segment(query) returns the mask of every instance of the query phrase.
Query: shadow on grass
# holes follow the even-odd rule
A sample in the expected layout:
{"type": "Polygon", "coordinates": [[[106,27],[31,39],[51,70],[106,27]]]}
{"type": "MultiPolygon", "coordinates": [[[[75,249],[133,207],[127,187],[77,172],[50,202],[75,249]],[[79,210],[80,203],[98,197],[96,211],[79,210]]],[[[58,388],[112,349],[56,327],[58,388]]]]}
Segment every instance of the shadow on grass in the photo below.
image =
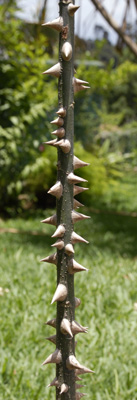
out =
{"type": "Polygon", "coordinates": [[[114,252],[118,253],[123,256],[127,256],[133,258],[137,257],[137,218],[127,216],[123,216],[108,214],[98,214],[100,215],[91,214],[91,228],[94,222],[95,235],[93,235],[92,242],[94,245],[101,249],[106,249],[114,253],[114,252]]]}
{"type": "MultiPolygon", "coordinates": [[[[87,252],[91,257],[92,250],[98,250],[120,255],[123,257],[128,257],[133,258],[137,257],[137,219],[129,216],[125,216],[103,213],[98,214],[90,213],[91,219],[87,221],[82,221],[82,225],[80,222],[74,226],[74,230],[79,234],[85,238],[90,242],[90,246],[86,247],[84,245],[80,247],[81,251],[87,252]]],[[[22,219],[21,224],[22,222],[23,229],[19,226],[19,230],[16,234],[9,232],[5,234],[11,239],[11,245],[14,241],[17,245],[24,244],[30,244],[38,249],[49,248],[55,241],[51,236],[55,230],[55,227],[48,225],[45,230],[45,234],[41,229],[35,232],[30,230],[31,226],[31,222],[28,232],[26,228],[25,219],[22,219]]],[[[87,209],[86,214],[89,214],[87,209]]]]}

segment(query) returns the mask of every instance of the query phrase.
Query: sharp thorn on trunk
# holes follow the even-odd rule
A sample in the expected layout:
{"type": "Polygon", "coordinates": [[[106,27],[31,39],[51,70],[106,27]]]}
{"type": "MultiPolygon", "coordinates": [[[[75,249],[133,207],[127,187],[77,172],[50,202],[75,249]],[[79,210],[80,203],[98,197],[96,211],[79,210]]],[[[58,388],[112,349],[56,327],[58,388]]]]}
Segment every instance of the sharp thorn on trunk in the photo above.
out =
{"type": "Polygon", "coordinates": [[[43,223],[50,224],[51,225],[55,225],[56,227],[57,222],[57,218],[55,213],[53,216],[49,217],[44,220],[40,221],[43,223]]]}
{"type": "Polygon", "coordinates": [[[68,392],[69,386],[68,388],[68,384],[67,386],[64,382],[61,386],[60,394],[68,392]]]}
{"type": "Polygon", "coordinates": [[[67,296],[68,290],[67,292],[67,287],[63,284],[58,284],[57,288],[53,297],[51,304],[52,304],[57,301],[61,301],[61,302],[65,300],[67,296]]]}
{"type": "Polygon", "coordinates": [[[57,18],[53,20],[42,24],[42,26],[44,26],[55,29],[56,30],[59,32],[61,32],[63,27],[63,19],[64,18],[60,17],[58,18],[57,18]]]}
{"type": "Polygon", "coordinates": [[[51,245],[51,247],[55,247],[59,250],[62,250],[64,247],[64,241],[59,239],[55,242],[55,243],[51,245]]]}
{"type": "Polygon", "coordinates": [[[83,370],[85,374],[86,373],[92,373],[93,371],[88,368],[84,366],[79,363],[74,355],[71,355],[67,358],[66,363],[66,367],[70,370],[76,369],[77,370],[83,370]]]}
{"type": "Polygon", "coordinates": [[[57,227],[57,228],[53,235],[52,234],[52,238],[53,238],[60,237],[58,238],[63,237],[64,234],[66,230],[64,226],[61,224],[57,227]]]}
{"type": "Polygon", "coordinates": [[[88,190],[90,189],[86,188],[74,185],[74,189],[73,187],[74,192],[74,196],[87,190],[88,190]]]}
{"type": "Polygon", "coordinates": [[[58,63],[56,64],[47,70],[43,72],[43,75],[47,75],[45,74],[49,75],[54,76],[58,78],[60,77],[61,71],[61,67],[60,63],[58,63]]]}
{"type": "Polygon", "coordinates": [[[48,340],[53,343],[56,344],[56,335],[53,335],[49,337],[46,337],[46,340],[48,340]]]}
{"type": "Polygon", "coordinates": [[[76,382],[75,386],[77,390],[78,389],[86,386],[86,385],[77,384],[76,382]]]}
{"type": "Polygon", "coordinates": [[[74,259],[70,259],[69,261],[68,259],[68,270],[69,274],[73,275],[74,274],[80,272],[84,272],[82,271],[88,272],[88,269],[87,269],[75,261],[74,259]]]}
{"type": "Polygon", "coordinates": [[[81,333],[86,333],[88,332],[88,328],[81,325],[74,320],[73,319],[71,326],[72,331],[74,335],[81,333]]]}
{"type": "Polygon", "coordinates": [[[74,4],[70,3],[68,6],[68,11],[69,15],[73,17],[75,13],[80,7],[81,6],[75,6],[74,4]]]}
{"type": "Polygon", "coordinates": [[[72,57],[72,47],[70,43],[69,42],[65,42],[62,47],[61,53],[62,55],[63,60],[67,61],[71,61],[70,60],[72,57]]]}
{"type": "Polygon", "coordinates": [[[57,118],[49,123],[53,124],[51,125],[56,125],[60,127],[62,127],[64,123],[64,119],[63,119],[60,117],[57,118]]]}
{"type": "Polygon", "coordinates": [[[69,256],[73,255],[74,253],[74,249],[71,243],[70,243],[66,245],[65,248],[65,253],[69,256]]]}
{"type": "Polygon", "coordinates": [[[71,237],[71,243],[74,244],[78,242],[82,242],[88,244],[89,242],[75,232],[73,230],[71,237]]]}
{"type": "Polygon", "coordinates": [[[62,116],[62,118],[66,116],[66,109],[62,107],[55,113],[58,114],[61,118],[62,116]]]}
{"type": "Polygon", "coordinates": [[[59,387],[59,382],[56,376],[51,383],[47,385],[47,387],[51,387],[54,386],[59,387]]]}
{"type": "Polygon", "coordinates": [[[55,253],[51,255],[46,257],[47,258],[44,258],[39,261],[44,262],[45,262],[57,265],[57,253],[55,253]]]}
{"type": "Polygon", "coordinates": [[[58,199],[60,199],[60,198],[62,195],[63,191],[63,187],[60,181],[59,181],[53,186],[52,186],[48,192],[48,194],[50,194],[54,196],[58,199]]]}
{"type": "Polygon", "coordinates": [[[72,171],[70,174],[69,172],[68,179],[68,180],[70,184],[74,184],[83,182],[87,182],[87,180],[85,180],[85,179],[78,176],[74,174],[73,173],[72,171]]]}
{"type": "Polygon", "coordinates": [[[67,152],[68,154],[71,148],[71,145],[69,140],[65,139],[63,139],[58,141],[55,143],[56,148],[57,147],[60,147],[63,152],[67,154],[67,152]]]}
{"type": "Polygon", "coordinates": [[[44,365],[45,365],[49,363],[53,363],[58,364],[62,362],[62,358],[61,351],[58,349],[56,349],[53,353],[48,356],[46,360],[41,364],[44,365]]]}
{"type": "Polygon", "coordinates": [[[83,161],[78,158],[79,157],[74,156],[73,159],[73,164],[74,170],[82,167],[89,166],[90,164],[83,161]]]}
{"type": "Polygon", "coordinates": [[[69,334],[72,338],[73,336],[71,329],[71,325],[70,321],[66,318],[63,318],[61,322],[60,329],[61,331],[64,335],[69,334]]]}
{"type": "Polygon", "coordinates": [[[72,220],[73,224],[80,221],[85,219],[89,219],[91,217],[77,212],[76,211],[72,211],[72,220]]]}
{"type": "Polygon", "coordinates": [[[53,135],[57,135],[56,136],[61,139],[62,138],[65,136],[65,129],[64,128],[60,128],[50,133],[53,135]]]}
{"type": "Polygon", "coordinates": [[[74,198],[73,201],[73,208],[76,209],[77,209],[84,206],[83,204],[78,201],[74,198]]]}
{"type": "Polygon", "coordinates": [[[53,140],[46,142],[44,142],[44,144],[52,146],[54,146],[57,141],[57,139],[53,139],[53,140]]]}
{"type": "Polygon", "coordinates": [[[45,323],[45,324],[50,326],[56,328],[56,318],[54,318],[50,320],[45,323]]]}
{"type": "Polygon", "coordinates": [[[74,298],[75,302],[75,308],[79,307],[81,303],[81,300],[78,298],[76,297],[74,298]]]}

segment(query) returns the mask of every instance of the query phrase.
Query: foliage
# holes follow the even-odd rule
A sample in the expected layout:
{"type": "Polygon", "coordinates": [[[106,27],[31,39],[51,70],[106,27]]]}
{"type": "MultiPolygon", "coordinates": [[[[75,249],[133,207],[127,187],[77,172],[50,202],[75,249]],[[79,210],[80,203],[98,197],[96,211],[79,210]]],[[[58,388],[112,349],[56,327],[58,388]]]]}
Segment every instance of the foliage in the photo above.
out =
{"type": "MultiPolygon", "coordinates": [[[[136,218],[121,217],[114,215],[92,215],[90,220],[77,225],[77,232],[90,241],[91,245],[76,245],[77,260],[89,269],[88,275],[79,274],[75,277],[77,290],[75,295],[81,298],[81,305],[76,312],[76,319],[79,323],[82,316],[83,326],[89,320],[89,331],[86,337],[79,334],[77,348],[77,358],[82,363],[90,366],[95,372],[94,376],[84,375],[83,382],[86,386],[84,391],[94,400],[127,400],[136,400],[137,375],[136,340],[136,309],[134,305],[137,301],[136,295],[137,277],[136,243],[137,241],[136,218]],[[85,350],[81,353],[81,346],[85,350]]],[[[1,221],[1,229],[13,228],[19,230],[18,234],[4,233],[0,235],[0,241],[1,263],[0,267],[1,285],[1,315],[0,319],[1,329],[1,341],[0,352],[1,356],[0,377],[0,400],[19,399],[39,400],[45,396],[49,399],[53,399],[55,395],[55,389],[46,387],[54,377],[52,364],[48,368],[40,367],[42,362],[54,349],[54,345],[45,340],[45,336],[54,335],[53,329],[44,326],[44,322],[53,317],[55,312],[54,305],[48,307],[56,287],[55,276],[55,266],[39,262],[40,258],[49,254],[49,246],[54,241],[49,237],[53,232],[53,226],[40,226],[39,219],[32,218],[1,221]]],[[[45,212],[43,218],[47,217],[45,212]]]]}
{"type": "Polygon", "coordinates": [[[112,112],[117,113],[120,109],[122,113],[121,124],[125,122],[129,122],[131,119],[136,118],[137,91],[137,64],[134,63],[127,60],[122,64],[120,64],[117,68],[113,69],[113,59],[106,68],[97,69],[94,65],[86,70],[84,65],[80,65],[77,72],[79,76],[84,76],[84,79],[88,81],[91,87],[91,94],[96,93],[103,97],[105,103],[107,108],[107,112],[112,112]]]}
{"type": "Polygon", "coordinates": [[[91,205],[98,207],[129,211],[136,211],[137,196],[136,195],[136,170],[137,163],[136,160],[137,138],[137,120],[136,115],[137,93],[136,81],[137,79],[137,65],[130,61],[126,61],[113,70],[113,61],[104,69],[99,69],[93,66],[86,69],[84,65],[80,65],[77,72],[79,77],[83,76],[89,83],[91,87],[90,91],[91,95],[87,105],[87,99],[85,94],[84,102],[82,102],[81,92],[76,100],[77,108],[80,108],[80,117],[77,112],[76,123],[76,136],[80,135],[80,138],[85,148],[89,152],[93,152],[89,156],[89,161],[95,157],[98,162],[91,163],[91,167],[89,179],[90,183],[89,202],[91,199],[91,205]],[[99,188],[100,192],[96,197],[95,183],[94,185],[95,178],[99,183],[99,188]],[[80,129],[80,125],[85,126],[82,133],[80,129]],[[100,162],[103,167],[102,171],[99,166],[100,162]],[[87,113],[90,108],[91,110],[90,114],[87,113]],[[91,179],[94,174],[94,181],[91,179]]]}
{"type": "Polygon", "coordinates": [[[43,141],[48,138],[49,121],[53,116],[54,109],[56,102],[56,82],[52,79],[46,78],[40,73],[46,69],[49,57],[45,50],[48,43],[45,36],[41,34],[38,40],[31,37],[25,41],[23,24],[20,21],[12,17],[12,12],[10,20],[5,13],[3,19],[3,7],[0,8],[0,32],[2,39],[1,45],[0,66],[0,93],[1,97],[0,110],[0,120],[1,124],[0,131],[1,140],[0,144],[1,148],[0,173],[1,187],[0,202],[2,207],[4,198],[4,207],[13,201],[16,204],[18,194],[24,191],[26,182],[21,179],[21,175],[25,173],[27,168],[31,169],[34,164],[39,164],[38,160],[41,153],[41,146],[43,141]]]}
{"type": "MultiPolygon", "coordinates": [[[[45,148],[43,142],[52,138],[50,134],[51,129],[49,121],[53,119],[57,104],[57,80],[43,76],[41,72],[47,69],[52,63],[50,56],[57,58],[57,46],[53,44],[53,37],[46,30],[41,33],[39,27],[28,27],[15,17],[15,2],[9,0],[0,6],[0,28],[1,40],[0,63],[0,150],[1,154],[0,163],[0,183],[1,187],[0,198],[1,210],[21,212],[22,208],[55,205],[52,199],[46,193],[48,189],[56,180],[56,150],[52,148],[45,148]]],[[[75,147],[77,156],[87,160],[91,163],[90,174],[84,171],[89,182],[90,190],[83,196],[83,200],[86,204],[96,207],[132,211],[136,211],[136,169],[137,137],[136,133],[137,127],[136,109],[137,99],[137,65],[133,61],[125,60],[119,64],[117,68],[114,68],[115,52],[112,52],[112,59],[106,63],[104,68],[89,65],[85,67],[85,63],[81,61],[77,71],[77,76],[89,82],[91,87],[83,97],[83,92],[76,95],[75,110],[75,139],[77,143],[75,147]]],[[[103,53],[105,42],[96,42],[93,52],[93,57],[103,53]]],[[[90,62],[91,58],[90,52],[86,52],[83,57],[90,62]]]]}

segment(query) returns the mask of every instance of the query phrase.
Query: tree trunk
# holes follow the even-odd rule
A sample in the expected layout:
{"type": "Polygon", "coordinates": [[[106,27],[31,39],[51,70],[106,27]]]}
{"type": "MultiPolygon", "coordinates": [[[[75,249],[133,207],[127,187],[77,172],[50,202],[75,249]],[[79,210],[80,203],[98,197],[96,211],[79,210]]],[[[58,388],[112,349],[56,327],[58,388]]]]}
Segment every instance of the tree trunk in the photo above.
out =
{"type": "Polygon", "coordinates": [[[78,373],[94,372],[79,363],[75,357],[75,334],[82,332],[86,332],[88,329],[82,326],[75,321],[75,307],[80,304],[80,300],[74,297],[74,273],[87,270],[84,267],[76,262],[73,257],[74,253],[73,244],[77,242],[88,242],[73,231],[73,224],[77,221],[90,218],[73,210],[81,204],[72,197],[86,189],[73,185],[85,180],[73,174],[73,169],[89,165],[73,156],[74,118],[74,93],[87,87],[87,82],[74,78],[74,63],[73,59],[74,49],[74,13],[80,7],[76,7],[73,2],[66,0],[60,0],[60,16],[54,21],[44,24],[60,32],[59,41],[59,62],[48,70],[43,74],[50,74],[59,78],[58,95],[59,109],[57,113],[59,117],[50,123],[57,125],[57,129],[53,132],[58,138],[46,143],[58,148],[57,177],[57,182],[48,192],[57,197],[57,214],[41,222],[53,224],[57,227],[53,237],[57,238],[57,242],[53,245],[57,248],[57,253],[45,258],[41,261],[51,262],[57,265],[57,287],[51,303],[57,302],[57,309],[56,318],[46,323],[56,328],[56,336],[49,337],[48,339],[56,344],[56,350],[44,361],[43,365],[53,361],[56,365],[56,379],[48,386],[56,386],[56,399],[60,400],[63,395],[63,400],[79,400],[82,394],[76,393],[76,381],[78,373]]]}
{"type": "MultiPolygon", "coordinates": [[[[61,31],[59,43],[59,60],[61,64],[62,73],[59,79],[59,108],[63,107],[66,111],[66,115],[64,119],[65,139],[69,141],[71,145],[70,151],[66,154],[59,147],[58,152],[58,181],[61,181],[63,188],[63,195],[57,202],[57,225],[63,224],[65,228],[64,241],[64,247],[62,250],[58,250],[57,275],[57,284],[64,283],[68,290],[67,298],[63,305],[60,301],[57,304],[57,347],[62,349],[61,350],[63,362],[57,366],[57,376],[59,376],[61,381],[60,384],[66,383],[70,389],[65,395],[65,399],[75,399],[75,374],[74,370],[68,370],[66,366],[66,360],[70,354],[74,354],[75,351],[74,346],[74,337],[68,339],[66,336],[61,333],[60,329],[61,321],[65,318],[72,322],[75,314],[74,309],[74,275],[68,274],[67,271],[67,264],[69,256],[65,253],[65,246],[71,242],[71,236],[73,229],[71,214],[73,209],[73,185],[68,183],[68,174],[73,171],[73,148],[74,126],[74,98],[72,82],[74,73],[74,64],[73,60],[74,48],[74,19],[68,13],[68,7],[62,0],[60,3],[60,15],[63,19],[63,23],[66,28],[64,28],[64,35],[61,31]],[[72,45],[72,58],[68,61],[63,60],[61,53],[62,47],[66,40],[72,45]]],[[[57,399],[61,399],[60,389],[56,388],[57,395],[57,399]]]]}

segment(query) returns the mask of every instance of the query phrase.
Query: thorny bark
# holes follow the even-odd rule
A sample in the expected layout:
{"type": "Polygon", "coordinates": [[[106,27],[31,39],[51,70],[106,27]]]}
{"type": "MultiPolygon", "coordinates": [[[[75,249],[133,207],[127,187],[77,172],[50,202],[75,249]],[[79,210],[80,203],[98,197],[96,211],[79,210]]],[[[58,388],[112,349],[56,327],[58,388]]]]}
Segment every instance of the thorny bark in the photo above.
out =
{"type": "MultiPolygon", "coordinates": [[[[73,209],[73,185],[68,183],[67,178],[68,174],[73,171],[73,148],[74,126],[74,98],[72,82],[74,71],[73,55],[74,45],[74,18],[68,15],[67,6],[64,1],[60,1],[60,14],[63,18],[63,23],[64,27],[63,32],[60,33],[59,46],[59,61],[61,65],[62,71],[59,81],[59,108],[62,107],[66,109],[66,116],[64,119],[65,139],[69,140],[71,144],[70,152],[66,154],[60,149],[58,149],[58,180],[63,184],[63,195],[60,200],[57,201],[57,224],[64,224],[66,231],[64,235],[64,246],[71,241],[71,236],[73,229],[72,224],[71,213],[73,209]],[[61,50],[63,45],[67,40],[72,46],[72,57],[70,61],[63,61],[61,54],[61,50]]],[[[69,387],[69,391],[63,395],[64,399],[75,399],[75,387],[74,370],[69,371],[66,366],[66,360],[69,355],[74,353],[74,337],[72,338],[68,335],[63,335],[60,330],[61,320],[65,317],[70,321],[74,320],[74,275],[67,274],[67,261],[68,257],[65,253],[64,248],[62,250],[58,250],[57,275],[57,284],[62,283],[66,285],[68,289],[68,295],[65,301],[57,304],[57,347],[61,350],[63,362],[57,366],[57,375],[61,384],[66,383],[69,387]]],[[[57,387],[56,392],[58,400],[61,398],[60,391],[57,387]]]]}
{"type": "Polygon", "coordinates": [[[56,225],[57,229],[53,236],[60,239],[53,245],[58,248],[56,258],[56,253],[40,261],[52,262],[57,265],[57,287],[51,303],[57,301],[57,309],[56,318],[46,323],[56,328],[56,335],[46,339],[53,341],[56,345],[56,350],[44,361],[43,365],[52,362],[56,363],[56,379],[48,386],[56,386],[56,400],[79,400],[84,394],[76,392],[76,387],[80,387],[76,384],[77,374],[92,373],[93,371],[80,364],[75,357],[75,334],[82,332],[87,332],[87,328],[79,324],[75,320],[75,306],[80,305],[80,299],[74,298],[74,273],[87,270],[83,266],[77,263],[73,258],[74,251],[72,244],[78,242],[84,242],[89,243],[85,239],[78,235],[73,230],[73,223],[89,217],[73,210],[82,204],[73,199],[73,196],[87,189],[78,186],[74,186],[74,183],[85,182],[83,178],[79,177],[73,173],[73,169],[89,165],[73,156],[74,116],[74,92],[88,88],[87,82],[74,78],[74,64],[73,60],[74,46],[74,13],[80,7],[74,6],[74,1],[68,0],[61,0],[59,5],[60,7],[60,17],[48,23],[44,24],[60,32],[59,43],[59,62],[43,74],[50,74],[59,78],[59,92],[58,97],[59,103],[58,118],[50,123],[58,125],[58,129],[52,133],[57,135],[58,139],[47,142],[47,144],[58,148],[58,163],[57,182],[48,192],[57,197],[57,215],[48,218],[42,222],[56,225]]]}

